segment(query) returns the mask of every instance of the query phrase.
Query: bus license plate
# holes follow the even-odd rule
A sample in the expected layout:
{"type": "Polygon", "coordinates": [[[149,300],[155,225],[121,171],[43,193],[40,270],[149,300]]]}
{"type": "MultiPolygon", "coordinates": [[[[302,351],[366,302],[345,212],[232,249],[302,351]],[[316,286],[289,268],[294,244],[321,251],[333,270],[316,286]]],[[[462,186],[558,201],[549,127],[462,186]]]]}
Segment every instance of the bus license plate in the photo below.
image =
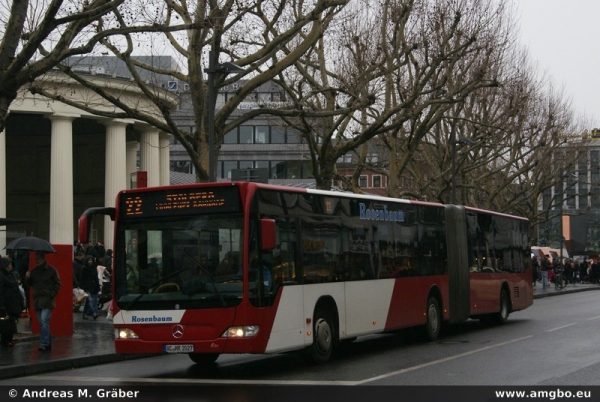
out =
{"type": "Polygon", "coordinates": [[[180,345],[164,345],[164,352],[167,353],[190,353],[194,352],[194,346],[190,344],[184,344],[180,345]]]}

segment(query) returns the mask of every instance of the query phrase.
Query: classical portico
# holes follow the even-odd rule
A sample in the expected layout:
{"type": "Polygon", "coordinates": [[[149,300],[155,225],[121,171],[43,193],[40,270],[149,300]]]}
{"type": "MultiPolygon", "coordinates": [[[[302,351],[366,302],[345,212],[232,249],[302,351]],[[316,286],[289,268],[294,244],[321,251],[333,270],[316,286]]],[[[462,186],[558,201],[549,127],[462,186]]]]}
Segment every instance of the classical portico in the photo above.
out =
{"type": "MultiPolygon", "coordinates": [[[[11,106],[6,128],[0,135],[0,217],[24,219],[28,223],[12,225],[0,228],[0,254],[5,254],[4,247],[15,235],[33,235],[47,239],[54,244],[72,245],[77,239],[77,219],[86,208],[99,206],[113,206],[118,192],[130,187],[130,175],[138,169],[137,155],[139,151],[139,170],[147,170],[149,186],[169,185],[169,135],[136,120],[99,117],[64,104],[43,99],[24,92],[21,98],[11,106]]],[[[113,224],[109,219],[97,218],[93,221],[92,241],[103,240],[107,248],[111,248],[113,237],[113,224]]],[[[130,92],[125,91],[139,107],[153,107],[133,86],[130,92]]],[[[75,90],[71,87],[71,96],[84,98],[93,96],[87,89],[80,87],[75,90]]]]}

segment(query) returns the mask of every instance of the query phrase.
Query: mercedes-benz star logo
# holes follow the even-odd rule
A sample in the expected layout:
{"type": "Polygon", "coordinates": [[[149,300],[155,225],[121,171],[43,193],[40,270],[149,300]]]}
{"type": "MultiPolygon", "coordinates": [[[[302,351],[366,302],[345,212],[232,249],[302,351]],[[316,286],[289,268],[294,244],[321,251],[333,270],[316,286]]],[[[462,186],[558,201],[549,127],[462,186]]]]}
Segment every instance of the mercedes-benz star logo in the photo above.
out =
{"type": "Polygon", "coordinates": [[[178,339],[182,337],[184,332],[184,329],[182,325],[177,324],[172,327],[172,334],[174,338],[178,339]]]}

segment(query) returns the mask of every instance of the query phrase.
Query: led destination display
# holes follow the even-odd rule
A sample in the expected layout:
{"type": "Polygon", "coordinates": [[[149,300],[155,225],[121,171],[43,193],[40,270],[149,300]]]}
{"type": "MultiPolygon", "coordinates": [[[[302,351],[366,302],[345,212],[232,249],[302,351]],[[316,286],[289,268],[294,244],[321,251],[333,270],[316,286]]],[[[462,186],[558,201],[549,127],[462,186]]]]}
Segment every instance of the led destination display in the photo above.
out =
{"type": "Polygon", "coordinates": [[[226,213],[239,212],[241,208],[239,192],[236,187],[214,187],[216,188],[202,189],[195,188],[172,190],[149,190],[143,193],[122,193],[120,199],[120,209],[123,217],[155,217],[181,215],[193,213],[226,213]]]}

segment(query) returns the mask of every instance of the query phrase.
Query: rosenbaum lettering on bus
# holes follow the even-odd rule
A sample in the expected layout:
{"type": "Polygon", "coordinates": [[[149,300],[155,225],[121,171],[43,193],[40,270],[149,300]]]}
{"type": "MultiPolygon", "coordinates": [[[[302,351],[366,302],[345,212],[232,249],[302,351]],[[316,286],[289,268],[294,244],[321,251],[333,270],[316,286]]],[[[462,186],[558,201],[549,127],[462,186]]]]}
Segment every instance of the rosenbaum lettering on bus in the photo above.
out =
{"type": "Polygon", "coordinates": [[[379,220],[383,221],[404,222],[404,211],[388,211],[387,206],[385,206],[381,209],[367,209],[365,203],[359,203],[359,208],[360,216],[359,216],[361,220],[379,220]]]}

